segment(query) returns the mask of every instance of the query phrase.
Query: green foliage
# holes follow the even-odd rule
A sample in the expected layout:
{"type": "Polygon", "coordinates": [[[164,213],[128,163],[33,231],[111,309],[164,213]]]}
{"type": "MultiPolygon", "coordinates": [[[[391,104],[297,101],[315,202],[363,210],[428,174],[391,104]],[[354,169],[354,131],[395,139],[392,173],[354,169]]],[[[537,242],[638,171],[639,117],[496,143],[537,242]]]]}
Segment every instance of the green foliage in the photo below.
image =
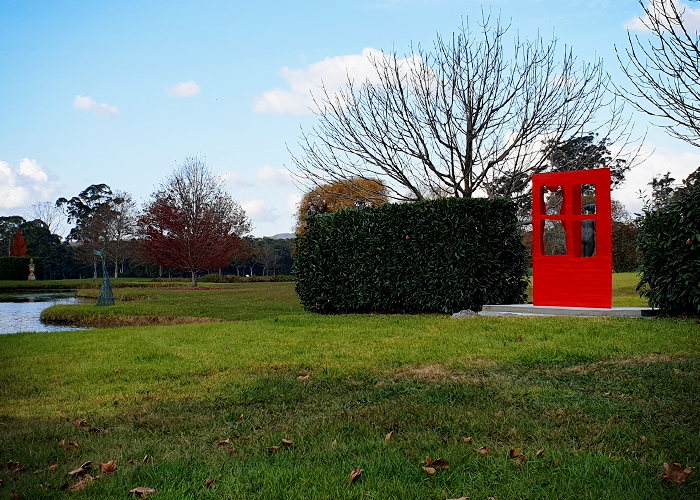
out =
{"type": "Polygon", "coordinates": [[[486,303],[521,303],[526,289],[525,249],[516,230],[515,204],[506,199],[444,199],[408,204],[383,205],[379,207],[339,211],[334,214],[309,217],[306,235],[298,239],[296,260],[297,292],[306,310],[323,313],[407,312],[411,313],[440,312],[450,313],[464,309],[479,310],[486,303]]]}
{"type": "Polygon", "coordinates": [[[655,209],[651,207],[646,208],[641,221],[639,247],[644,254],[644,260],[641,279],[637,288],[642,296],[648,298],[650,306],[656,307],[669,314],[700,314],[700,179],[691,177],[677,190],[665,206],[655,209]]]}
{"type": "MultiPolygon", "coordinates": [[[[30,256],[25,257],[0,257],[0,280],[27,280],[29,274],[30,256]]],[[[39,258],[34,258],[35,269],[34,273],[37,280],[41,280],[44,279],[44,266],[43,259],[39,258]]]]}

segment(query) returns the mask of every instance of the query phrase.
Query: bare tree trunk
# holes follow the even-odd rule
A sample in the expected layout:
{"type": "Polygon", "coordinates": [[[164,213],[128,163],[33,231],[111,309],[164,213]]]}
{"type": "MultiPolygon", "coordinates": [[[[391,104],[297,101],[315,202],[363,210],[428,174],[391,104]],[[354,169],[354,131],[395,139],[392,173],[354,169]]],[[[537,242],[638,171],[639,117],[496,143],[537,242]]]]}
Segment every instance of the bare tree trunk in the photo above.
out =
{"type": "Polygon", "coordinates": [[[192,280],[192,287],[196,287],[197,285],[197,273],[194,271],[193,270],[191,274],[192,280]]]}

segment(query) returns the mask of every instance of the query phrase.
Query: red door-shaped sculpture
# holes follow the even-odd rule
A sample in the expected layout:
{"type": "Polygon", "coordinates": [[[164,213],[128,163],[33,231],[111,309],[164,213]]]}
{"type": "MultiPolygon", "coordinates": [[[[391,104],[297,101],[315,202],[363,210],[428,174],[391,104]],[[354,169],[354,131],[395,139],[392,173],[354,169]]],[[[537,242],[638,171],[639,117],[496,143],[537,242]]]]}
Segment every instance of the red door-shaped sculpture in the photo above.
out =
{"type": "Polygon", "coordinates": [[[558,173],[538,174],[532,177],[533,208],[532,212],[533,228],[533,305],[538,306],[558,306],[612,308],[612,225],[610,192],[611,176],[609,168],[558,173]]]}

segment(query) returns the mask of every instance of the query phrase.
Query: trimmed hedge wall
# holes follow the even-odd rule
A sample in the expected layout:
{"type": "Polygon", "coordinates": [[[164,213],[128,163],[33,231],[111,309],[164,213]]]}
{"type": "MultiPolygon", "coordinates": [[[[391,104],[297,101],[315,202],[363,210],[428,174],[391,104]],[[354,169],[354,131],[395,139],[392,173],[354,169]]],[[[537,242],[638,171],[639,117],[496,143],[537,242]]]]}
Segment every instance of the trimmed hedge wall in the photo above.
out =
{"type": "MultiPolygon", "coordinates": [[[[12,257],[0,257],[0,280],[28,280],[29,272],[30,257],[12,257]]],[[[37,280],[43,280],[44,276],[44,264],[42,258],[34,258],[35,269],[34,273],[37,280]]]]}
{"type": "Polygon", "coordinates": [[[640,226],[639,247],[644,255],[641,279],[637,288],[641,296],[648,298],[650,305],[668,314],[677,314],[700,315],[700,178],[696,177],[693,181],[689,179],[685,186],[678,189],[666,206],[654,211],[645,210],[640,226]]]}
{"type": "Polygon", "coordinates": [[[451,313],[465,309],[480,310],[484,304],[523,303],[528,282],[525,264],[525,249],[517,232],[516,206],[510,201],[503,199],[480,199],[449,198],[436,200],[339,211],[335,213],[308,217],[307,233],[298,239],[295,266],[297,278],[296,291],[306,311],[325,313],[425,313],[432,312],[451,313]]]}

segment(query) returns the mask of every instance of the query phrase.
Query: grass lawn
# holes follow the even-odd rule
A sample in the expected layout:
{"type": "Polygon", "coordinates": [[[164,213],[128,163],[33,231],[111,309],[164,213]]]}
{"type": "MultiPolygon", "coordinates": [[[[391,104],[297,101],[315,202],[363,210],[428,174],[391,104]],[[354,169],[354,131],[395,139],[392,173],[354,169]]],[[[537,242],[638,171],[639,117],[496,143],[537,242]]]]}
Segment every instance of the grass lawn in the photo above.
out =
{"type": "MultiPolygon", "coordinates": [[[[202,288],[116,288],[117,307],[63,306],[52,308],[55,316],[101,317],[105,324],[140,320],[154,323],[179,316],[218,320],[180,325],[135,326],[55,333],[31,333],[0,336],[0,500],[14,491],[22,498],[126,498],[133,487],[151,487],[159,492],[154,498],[424,499],[599,498],[700,498],[700,476],[694,471],[684,484],[670,484],[659,479],[665,463],[697,468],[700,463],[700,327],[695,319],[506,318],[480,317],[456,320],[444,315],[352,315],[320,316],[302,312],[291,283],[251,283],[202,288]],[[449,468],[425,471],[429,458],[449,460],[449,468]],[[92,480],[69,473],[90,460],[92,480]],[[114,459],[116,471],[103,475],[100,464],[114,459]],[[354,467],[361,467],[363,475],[352,485],[349,477],[354,467]],[[77,483],[86,487],[71,493],[77,483]]],[[[615,276],[615,305],[643,305],[634,291],[634,274],[615,276]]]]}

